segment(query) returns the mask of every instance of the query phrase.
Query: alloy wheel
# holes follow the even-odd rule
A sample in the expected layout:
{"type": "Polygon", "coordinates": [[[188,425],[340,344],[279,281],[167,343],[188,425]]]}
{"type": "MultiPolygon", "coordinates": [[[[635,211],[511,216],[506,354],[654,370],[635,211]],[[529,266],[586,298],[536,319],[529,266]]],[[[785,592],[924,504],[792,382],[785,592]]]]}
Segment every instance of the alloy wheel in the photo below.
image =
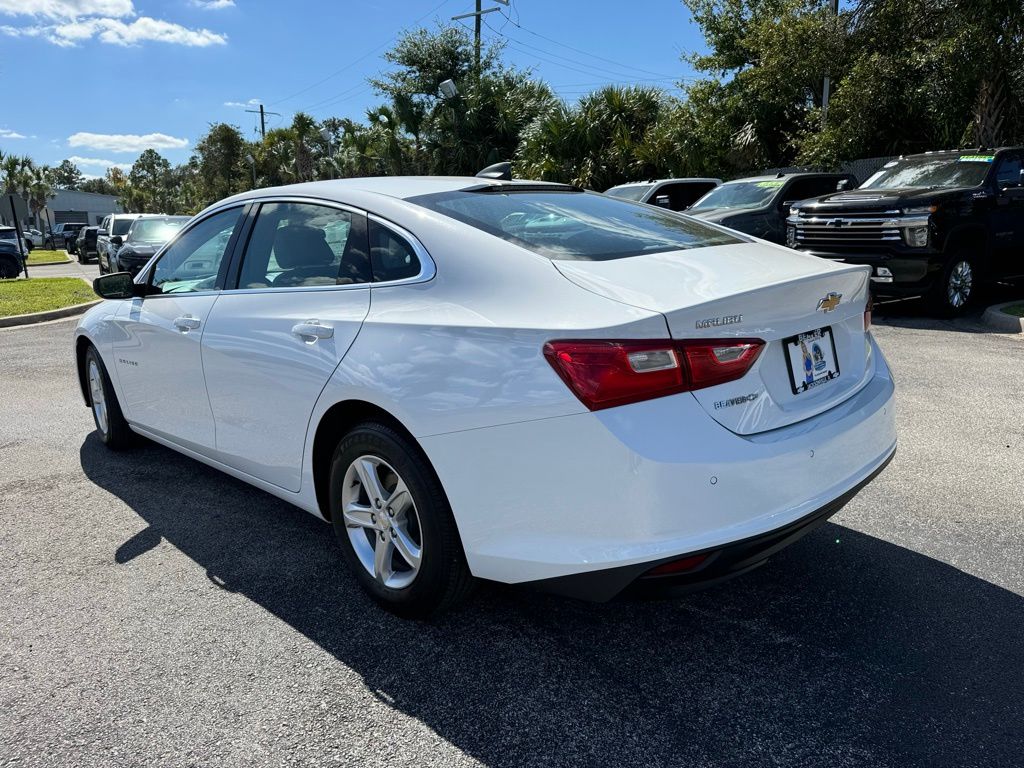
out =
{"type": "Polygon", "coordinates": [[[378,456],[361,455],[350,464],[345,475],[341,501],[344,524],[354,551],[363,568],[381,585],[393,589],[402,589],[411,585],[419,572],[422,560],[422,531],[415,503],[406,483],[392,466],[378,456]]]}
{"type": "Polygon", "coordinates": [[[963,307],[970,298],[973,282],[973,271],[971,265],[968,261],[959,261],[952,268],[947,285],[947,296],[950,306],[956,309],[963,307]]]}
{"type": "Polygon", "coordinates": [[[90,360],[88,366],[88,379],[93,411],[99,430],[105,435],[108,430],[108,418],[103,386],[102,375],[95,360],[90,360]]]}

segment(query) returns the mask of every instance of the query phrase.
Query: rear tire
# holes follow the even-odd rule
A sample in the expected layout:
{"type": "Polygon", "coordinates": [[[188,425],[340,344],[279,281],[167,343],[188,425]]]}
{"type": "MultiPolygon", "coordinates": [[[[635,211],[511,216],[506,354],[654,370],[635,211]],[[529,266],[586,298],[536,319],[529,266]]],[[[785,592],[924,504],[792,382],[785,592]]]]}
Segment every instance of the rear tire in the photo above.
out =
{"type": "Polygon", "coordinates": [[[339,443],[333,455],[330,479],[330,508],[333,527],[351,571],[363,587],[382,607],[402,617],[422,619],[436,616],[464,601],[474,584],[466,562],[456,524],[441,483],[420,448],[389,425],[368,421],[353,428],[339,443]]]}
{"type": "Polygon", "coordinates": [[[13,279],[18,277],[22,270],[21,266],[13,256],[11,257],[0,257],[0,279],[13,279]]]}
{"type": "Polygon", "coordinates": [[[132,446],[134,442],[134,435],[124,417],[119,405],[108,374],[96,347],[90,346],[85,355],[85,374],[89,395],[89,403],[100,439],[111,450],[123,450],[132,446]]]}
{"type": "Polygon", "coordinates": [[[947,261],[927,297],[929,308],[940,317],[952,318],[963,314],[972,304],[978,292],[979,285],[977,263],[971,255],[961,251],[953,254],[947,261]]]}

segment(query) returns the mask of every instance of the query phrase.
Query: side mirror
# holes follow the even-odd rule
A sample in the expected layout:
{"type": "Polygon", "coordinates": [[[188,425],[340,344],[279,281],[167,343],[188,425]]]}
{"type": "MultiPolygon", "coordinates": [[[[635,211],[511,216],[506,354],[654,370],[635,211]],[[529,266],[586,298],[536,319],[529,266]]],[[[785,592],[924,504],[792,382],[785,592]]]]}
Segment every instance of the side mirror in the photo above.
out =
{"type": "Polygon", "coordinates": [[[108,231],[105,229],[98,229],[97,232],[97,236],[104,236],[108,235],[108,231]]]}
{"type": "Polygon", "coordinates": [[[115,235],[110,238],[109,242],[112,244],[119,247],[123,244],[123,237],[119,235],[115,235]]]}
{"type": "Polygon", "coordinates": [[[666,208],[670,208],[670,201],[668,195],[658,195],[651,201],[653,205],[660,207],[666,208]]]}
{"type": "Polygon", "coordinates": [[[848,189],[850,185],[850,179],[843,179],[837,182],[836,191],[844,191],[848,189]]]}
{"type": "Polygon", "coordinates": [[[131,298],[136,295],[136,286],[130,273],[126,272],[119,272],[114,274],[101,275],[93,280],[93,288],[95,293],[103,299],[118,299],[131,298]]]}

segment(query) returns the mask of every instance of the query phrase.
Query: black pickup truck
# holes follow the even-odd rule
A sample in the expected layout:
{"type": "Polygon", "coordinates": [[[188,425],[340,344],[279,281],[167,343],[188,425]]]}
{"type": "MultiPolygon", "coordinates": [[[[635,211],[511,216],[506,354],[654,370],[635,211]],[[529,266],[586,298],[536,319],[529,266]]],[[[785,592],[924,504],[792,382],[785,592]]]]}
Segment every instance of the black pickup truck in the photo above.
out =
{"type": "Polygon", "coordinates": [[[934,312],[948,317],[961,313],[976,296],[979,282],[1024,277],[1024,147],[993,149],[975,148],[933,152],[903,157],[887,163],[855,190],[847,190],[793,204],[787,223],[787,244],[824,258],[872,266],[873,294],[882,297],[924,296],[934,312]]]}

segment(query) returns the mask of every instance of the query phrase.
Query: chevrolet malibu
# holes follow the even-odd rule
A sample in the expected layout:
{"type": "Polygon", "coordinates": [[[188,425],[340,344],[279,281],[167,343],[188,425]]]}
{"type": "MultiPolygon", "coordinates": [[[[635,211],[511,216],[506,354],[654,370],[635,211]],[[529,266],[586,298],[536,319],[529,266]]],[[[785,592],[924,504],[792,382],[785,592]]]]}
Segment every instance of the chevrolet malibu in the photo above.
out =
{"type": "Polygon", "coordinates": [[[555,184],[459,178],[388,178],[320,182],[254,191],[219,202],[195,217],[133,277],[123,273],[98,277],[96,291],[107,300],[83,315],[73,338],[79,381],[102,442],[114,450],[129,448],[137,433],[284,499],[331,523],[355,578],[384,606],[404,616],[430,616],[459,602],[478,578],[518,584],[600,601],[646,585],[688,589],[749,570],[835,513],[888,464],[895,451],[893,380],[869,329],[868,268],[828,262],[672,212],[555,184]]]}

